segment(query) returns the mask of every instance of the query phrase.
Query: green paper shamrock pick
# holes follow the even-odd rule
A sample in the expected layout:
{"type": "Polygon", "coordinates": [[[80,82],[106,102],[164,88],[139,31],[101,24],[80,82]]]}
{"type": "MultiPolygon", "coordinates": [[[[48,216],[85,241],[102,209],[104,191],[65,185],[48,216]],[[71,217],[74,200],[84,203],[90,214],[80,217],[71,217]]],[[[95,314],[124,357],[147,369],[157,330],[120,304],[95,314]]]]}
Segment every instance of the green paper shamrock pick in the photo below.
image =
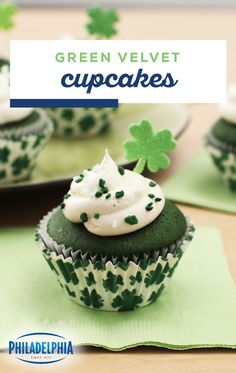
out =
{"type": "Polygon", "coordinates": [[[90,18],[90,22],[86,25],[88,32],[92,35],[97,35],[98,38],[110,38],[116,34],[117,32],[115,28],[114,29],[114,25],[119,19],[119,18],[116,11],[111,9],[105,10],[103,9],[99,6],[92,6],[92,7],[88,9],[87,13],[90,18]]]}
{"type": "Polygon", "coordinates": [[[129,126],[129,131],[134,138],[134,140],[124,142],[124,146],[126,151],[126,159],[131,162],[138,161],[134,169],[135,172],[141,174],[147,165],[148,170],[152,172],[157,172],[160,168],[165,169],[169,167],[171,162],[169,158],[166,153],[175,149],[176,145],[176,141],[173,139],[171,131],[167,129],[163,129],[156,133],[154,133],[151,123],[147,120],[144,119],[137,124],[133,124],[129,126]]]}
{"type": "Polygon", "coordinates": [[[14,3],[6,1],[0,3],[0,29],[8,30],[12,28],[14,25],[12,18],[15,14],[17,11],[17,7],[14,3]]]}

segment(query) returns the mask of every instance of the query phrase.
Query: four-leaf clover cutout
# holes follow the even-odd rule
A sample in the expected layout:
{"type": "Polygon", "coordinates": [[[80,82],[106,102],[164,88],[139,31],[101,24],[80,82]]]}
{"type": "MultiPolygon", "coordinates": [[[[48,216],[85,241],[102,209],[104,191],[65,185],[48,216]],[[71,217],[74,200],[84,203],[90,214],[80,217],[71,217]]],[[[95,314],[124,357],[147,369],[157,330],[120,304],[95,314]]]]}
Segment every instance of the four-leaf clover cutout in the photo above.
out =
{"type": "Polygon", "coordinates": [[[114,25],[119,19],[116,11],[112,9],[106,9],[108,10],[103,9],[99,6],[92,6],[92,7],[88,9],[87,13],[90,18],[90,22],[86,25],[88,31],[91,35],[95,35],[99,38],[110,38],[116,34],[117,32],[115,28],[114,29],[114,25]]]}
{"type": "Polygon", "coordinates": [[[131,162],[138,161],[137,165],[135,166],[134,171],[141,174],[146,166],[150,172],[157,172],[160,168],[167,169],[170,165],[170,160],[166,153],[172,150],[176,147],[176,142],[172,136],[172,132],[167,129],[163,129],[156,133],[154,133],[151,123],[147,120],[143,119],[140,123],[130,125],[129,131],[134,138],[134,140],[124,142],[124,146],[126,151],[126,159],[131,162]]]}
{"type": "Polygon", "coordinates": [[[17,7],[14,3],[6,1],[5,1],[0,4],[0,29],[8,30],[12,28],[14,25],[12,18],[15,14],[17,11],[17,7]]]}

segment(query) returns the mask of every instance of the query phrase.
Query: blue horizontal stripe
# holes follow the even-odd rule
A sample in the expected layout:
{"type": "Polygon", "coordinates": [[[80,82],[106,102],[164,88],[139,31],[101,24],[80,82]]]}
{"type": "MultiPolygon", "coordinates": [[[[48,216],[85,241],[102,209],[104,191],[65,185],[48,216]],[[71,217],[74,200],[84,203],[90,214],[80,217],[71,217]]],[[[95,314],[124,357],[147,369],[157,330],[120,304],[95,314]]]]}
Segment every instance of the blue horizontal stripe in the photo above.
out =
{"type": "Polygon", "coordinates": [[[118,99],[10,99],[10,107],[15,108],[27,108],[25,107],[34,108],[48,108],[57,107],[62,108],[69,107],[73,108],[78,107],[83,107],[87,108],[91,107],[100,108],[118,108],[118,99]]]}

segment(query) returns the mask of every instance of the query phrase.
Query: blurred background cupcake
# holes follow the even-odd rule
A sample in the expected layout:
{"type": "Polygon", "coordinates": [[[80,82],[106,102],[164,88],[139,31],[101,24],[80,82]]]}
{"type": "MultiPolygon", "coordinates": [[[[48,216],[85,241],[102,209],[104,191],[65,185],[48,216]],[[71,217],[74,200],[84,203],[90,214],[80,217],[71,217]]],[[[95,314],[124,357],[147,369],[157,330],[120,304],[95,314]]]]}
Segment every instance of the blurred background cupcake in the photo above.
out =
{"type": "Polygon", "coordinates": [[[205,139],[205,145],[210,155],[213,162],[220,174],[224,183],[232,192],[236,192],[236,85],[234,85],[229,88],[228,97],[228,102],[220,106],[220,117],[212,127],[210,131],[207,135],[205,139]]]}
{"type": "MultiPolygon", "coordinates": [[[[110,129],[114,116],[118,109],[110,108],[47,108],[46,111],[52,118],[55,128],[54,135],[59,137],[74,138],[85,138],[99,135],[105,133],[110,129]]],[[[89,22],[86,26],[86,29],[91,37],[95,37],[98,39],[109,39],[117,33],[115,26],[119,19],[116,11],[111,9],[103,9],[99,6],[90,7],[87,12],[89,18],[89,22]]],[[[69,33],[67,39],[74,39],[69,33]]]]}
{"type": "Polygon", "coordinates": [[[9,65],[4,65],[0,70],[0,183],[10,183],[28,178],[36,164],[37,158],[40,152],[51,137],[53,130],[53,125],[51,120],[43,110],[34,110],[30,108],[10,108],[9,65]]]}

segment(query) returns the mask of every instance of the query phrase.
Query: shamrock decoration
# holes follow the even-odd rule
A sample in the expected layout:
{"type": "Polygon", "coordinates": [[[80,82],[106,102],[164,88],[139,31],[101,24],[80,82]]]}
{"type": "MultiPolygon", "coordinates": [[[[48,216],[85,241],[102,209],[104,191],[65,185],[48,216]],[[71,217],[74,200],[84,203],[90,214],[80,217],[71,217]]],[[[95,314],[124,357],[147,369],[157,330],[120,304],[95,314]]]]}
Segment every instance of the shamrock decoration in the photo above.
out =
{"type": "Polygon", "coordinates": [[[12,28],[14,24],[13,20],[12,22],[12,17],[14,16],[17,11],[17,7],[14,3],[6,1],[5,1],[0,4],[0,29],[2,29],[7,30],[12,28]]]}
{"type": "Polygon", "coordinates": [[[119,20],[118,16],[115,10],[110,9],[106,10],[103,9],[99,6],[92,6],[92,7],[88,9],[87,13],[90,18],[90,22],[86,26],[88,31],[91,35],[95,34],[99,38],[109,38],[116,34],[117,32],[115,28],[114,29],[114,24],[119,20]]]}
{"type": "Polygon", "coordinates": [[[156,172],[162,168],[164,169],[169,167],[170,163],[170,159],[165,153],[173,150],[176,146],[176,141],[173,139],[172,134],[169,130],[165,129],[161,130],[155,134],[153,131],[152,125],[149,121],[144,119],[139,123],[130,125],[129,131],[134,138],[134,140],[125,142],[124,145],[126,152],[126,159],[131,162],[138,161],[134,171],[140,174],[142,173],[146,164],[148,169],[152,172],[156,172]]]}

